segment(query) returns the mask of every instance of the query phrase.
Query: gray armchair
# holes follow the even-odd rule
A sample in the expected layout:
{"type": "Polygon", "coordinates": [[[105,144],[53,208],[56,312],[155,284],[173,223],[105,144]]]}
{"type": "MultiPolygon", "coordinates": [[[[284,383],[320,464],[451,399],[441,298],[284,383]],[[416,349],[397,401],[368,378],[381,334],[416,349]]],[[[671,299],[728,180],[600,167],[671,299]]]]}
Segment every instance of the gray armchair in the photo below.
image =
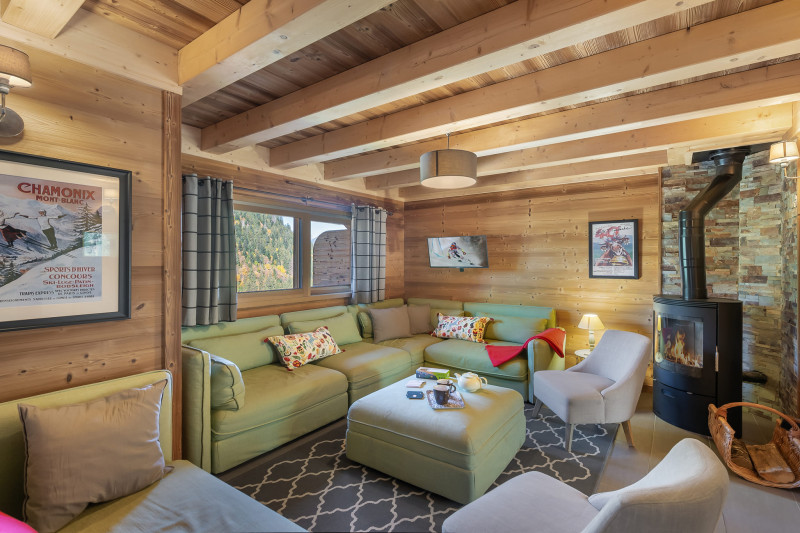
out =
{"type": "Polygon", "coordinates": [[[646,531],[650,533],[712,533],[718,521],[727,494],[729,481],[727,470],[709,447],[698,440],[687,438],[676,444],[663,460],[638,482],[613,492],[598,493],[589,497],[569,486],[540,472],[530,472],[513,478],[448,517],[443,524],[443,533],[466,533],[492,531],[535,531],[539,533],[600,533],[646,531]]]}
{"type": "Polygon", "coordinates": [[[613,330],[607,330],[590,355],[581,363],[564,371],[546,370],[534,372],[533,389],[537,398],[533,414],[537,417],[543,403],[566,423],[565,448],[571,452],[572,435],[575,424],[589,424],[622,423],[629,446],[633,446],[630,422],[640,396],[650,356],[650,342],[648,338],[636,333],[613,330]]]}

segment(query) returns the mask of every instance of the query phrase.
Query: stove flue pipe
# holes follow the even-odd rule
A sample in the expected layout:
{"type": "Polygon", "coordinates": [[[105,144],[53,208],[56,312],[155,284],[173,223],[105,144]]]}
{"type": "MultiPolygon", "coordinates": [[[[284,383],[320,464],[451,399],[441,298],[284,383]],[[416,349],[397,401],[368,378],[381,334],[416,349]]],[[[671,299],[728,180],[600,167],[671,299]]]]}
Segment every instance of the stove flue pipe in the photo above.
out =
{"type": "Polygon", "coordinates": [[[679,212],[679,249],[681,265],[682,294],[683,300],[708,299],[706,283],[705,256],[705,234],[704,219],[708,212],[735,187],[742,177],[742,165],[745,158],[750,152],[749,146],[714,151],[709,158],[716,163],[716,174],[711,183],[692,200],[688,206],[679,212]]]}

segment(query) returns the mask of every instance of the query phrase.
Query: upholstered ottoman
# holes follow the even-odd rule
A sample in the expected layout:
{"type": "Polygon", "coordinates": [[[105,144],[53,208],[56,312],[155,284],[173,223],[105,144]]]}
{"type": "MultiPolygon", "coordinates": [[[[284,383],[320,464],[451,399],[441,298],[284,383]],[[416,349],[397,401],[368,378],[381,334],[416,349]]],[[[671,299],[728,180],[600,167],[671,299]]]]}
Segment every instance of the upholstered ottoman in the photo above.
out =
{"type": "MultiPolygon", "coordinates": [[[[464,409],[433,410],[426,399],[416,400],[407,399],[405,383],[410,377],[356,400],[349,408],[346,453],[349,459],[460,503],[468,503],[482,495],[502,472],[521,447],[525,439],[525,421],[522,396],[514,390],[490,385],[475,393],[462,392],[465,404],[464,409]]],[[[434,382],[428,382],[422,391],[430,390],[434,382]]]]}

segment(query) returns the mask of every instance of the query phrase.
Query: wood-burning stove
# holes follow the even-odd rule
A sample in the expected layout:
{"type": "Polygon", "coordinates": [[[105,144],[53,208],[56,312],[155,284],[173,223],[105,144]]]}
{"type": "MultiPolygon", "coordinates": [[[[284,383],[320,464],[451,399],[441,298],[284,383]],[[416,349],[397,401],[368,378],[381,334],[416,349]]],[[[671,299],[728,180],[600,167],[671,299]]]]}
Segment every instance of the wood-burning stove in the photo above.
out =
{"type": "MultiPolygon", "coordinates": [[[[685,300],[678,296],[655,296],[654,300],[653,363],[654,388],[653,409],[659,418],[679,427],[701,434],[709,435],[707,421],[709,403],[720,405],[741,400],[742,366],[742,302],[728,299],[705,299],[685,300]]],[[[727,420],[738,433],[741,428],[741,410],[731,410],[727,420]]]]}
{"type": "MultiPolygon", "coordinates": [[[[674,425],[701,434],[709,435],[707,420],[709,402],[718,405],[742,400],[742,302],[735,300],[707,298],[705,263],[705,217],[715,204],[731,191],[741,179],[742,163],[751,150],[749,146],[715,151],[708,156],[716,164],[716,174],[711,183],[679,213],[679,247],[681,263],[682,296],[654,296],[653,342],[654,412],[660,418],[674,425]]],[[[735,409],[728,417],[729,424],[740,434],[741,428],[741,412],[735,409]]]]}

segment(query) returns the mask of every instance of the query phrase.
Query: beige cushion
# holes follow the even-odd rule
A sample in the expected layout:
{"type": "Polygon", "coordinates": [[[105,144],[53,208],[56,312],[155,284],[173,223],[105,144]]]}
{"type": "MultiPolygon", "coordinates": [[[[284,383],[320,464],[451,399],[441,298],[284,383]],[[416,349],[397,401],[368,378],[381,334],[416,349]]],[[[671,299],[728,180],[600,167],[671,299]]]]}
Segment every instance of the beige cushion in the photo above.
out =
{"type": "Polygon", "coordinates": [[[375,343],[390,339],[409,337],[412,335],[408,311],[406,306],[383,309],[369,309],[373,325],[373,335],[375,343]]]}
{"type": "Polygon", "coordinates": [[[290,322],[288,325],[289,332],[293,334],[298,333],[305,333],[314,331],[323,326],[327,327],[330,333],[337,345],[344,345],[363,341],[362,340],[354,315],[348,312],[342,314],[334,317],[315,320],[290,322]]]}
{"type": "Polygon", "coordinates": [[[270,336],[282,335],[284,332],[282,326],[273,326],[254,332],[191,340],[188,345],[224,358],[234,363],[242,371],[279,361],[275,349],[263,340],[270,336]]]}
{"type": "Polygon", "coordinates": [[[210,400],[212,409],[238,410],[244,406],[245,394],[245,389],[240,369],[232,362],[213,354],[209,354],[211,363],[210,374],[210,400]]]}
{"type": "Polygon", "coordinates": [[[161,479],[164,475],[165,463],[159,441],[159,415],[162,396],[167,380],[139,389],[130,389],[84,403],[50,408],[43,408],[21,403],[18,407],[23,426],[26,450],[24,515],[27,522],[41,533],[56,531],[82,512],[88,504],[107,501],[134,493],[161,479]]]}
{"type": "Polygon", "coordinates": [[[411,332],[412,335],[426,333],[430,333],[432,330],[430,322],[430,305],[409,305],[407,308],[409,317],[411,332]]]}

